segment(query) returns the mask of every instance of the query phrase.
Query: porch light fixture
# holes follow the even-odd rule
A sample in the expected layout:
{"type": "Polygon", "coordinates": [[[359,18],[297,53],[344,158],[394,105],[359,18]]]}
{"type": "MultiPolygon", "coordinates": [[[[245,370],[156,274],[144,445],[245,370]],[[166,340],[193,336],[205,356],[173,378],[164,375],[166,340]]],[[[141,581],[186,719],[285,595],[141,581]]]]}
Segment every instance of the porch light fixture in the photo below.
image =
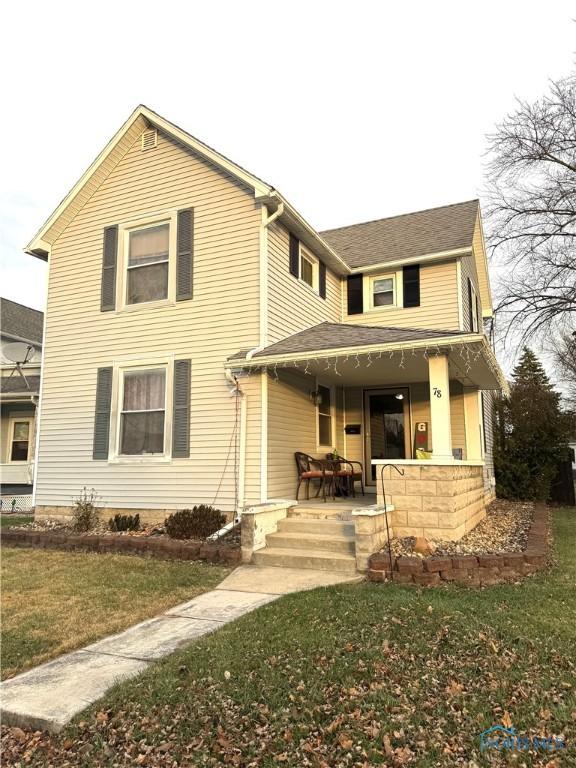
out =
{"type": "Polygon", "coordinates": [[[315,391],[310,391],[309,395],[311,400],[315,406],[317,406],[321,405],[322,401],[322,397],[319,391],[317,390],[313,390],[315,391]]]}
{"type": "Polygon", "coordinates": [[[398,393],[394,395],[397,400],[403,400],[404,398],[404,397],[403,393],[398,393]]]}

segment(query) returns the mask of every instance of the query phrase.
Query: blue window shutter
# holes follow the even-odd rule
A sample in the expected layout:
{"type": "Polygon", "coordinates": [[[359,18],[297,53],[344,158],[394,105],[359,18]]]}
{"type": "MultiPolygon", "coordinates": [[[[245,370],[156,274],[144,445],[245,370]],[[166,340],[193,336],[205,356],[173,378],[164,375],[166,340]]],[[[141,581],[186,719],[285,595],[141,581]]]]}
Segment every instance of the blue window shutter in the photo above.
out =
{"type": "Polygon", "coordinates": [[[184,359],[174,361],[173,402],[172,447],[172,458],[188,458],[190,454],[190,409],[191,387],[191,360],[184,359]]]}
{"type": "Polygon", "coordinates": [[[419,265],[411,265],[403,268],[403,307],[416,307],[420,306],[420,269],[419,265]]]}
{"type": "Polygon", "coordinates": [[[347,279],[347,309],[349,315],[363,313],[363,274],[356,274],[354,275],[349,275],[347,279]]]}
{"type": "Polygon", "coordinates": [[[194,210],[190,208],[178,211],[177,218],[177,254],[176,277],[176,301],[192,299],[193,295],[193,252],[194,230],[194,210]]]}
{"type": "Polygon", "coordinates": [[[110,420],[112,389],[112,381],[113,371],[112,367],[98,368],[97,375],[95,415],[93,445],[93,460],[107,460],[109,448],[110,420]]]}
{"type": "Polygon", "coordinates": [[[111,226],[104,229],[102,269],[101,290],[101,311],[114,311],[116,304],[116,281],[117,261],[118,239],[118,226],[111,226]]]}
{"type": "Polygon", "coordinates": [[[326,299],[326,266],[321,260],[319,263],[319,294],[321,298],[326,299]]]}
{"type": "Polygon", "coordinates": [[[292,275],[297,278],[299,277],[299,241],[297,237],[290,233],[289,240],[289,270],[292,275]]]}

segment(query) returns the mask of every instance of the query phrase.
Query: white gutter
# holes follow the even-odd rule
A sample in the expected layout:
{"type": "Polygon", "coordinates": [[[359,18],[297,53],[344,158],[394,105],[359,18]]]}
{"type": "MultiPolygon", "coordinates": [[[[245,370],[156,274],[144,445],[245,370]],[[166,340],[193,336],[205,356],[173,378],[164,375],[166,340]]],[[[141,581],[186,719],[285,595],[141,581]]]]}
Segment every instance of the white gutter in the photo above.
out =
{"type": "MultiPolygon", "coordinates": [[[[324,359],[338,356],[374,353],[416,348],[428,348],[432,351],[438,346],[458,345],[485,341],[485,336],[477,334],[468,334],[464,335],[441,337],[429,340],[418,340],[398,342],[390,342],[377,344],[306,351],[306,352],[280,354],[260,357],[255,360],[248,357],[249,353],[242,359],[227,360],[224,367],[231,369],[246,367],[246,362],[250,363],[249,367],[259,367],[276,363],[299,361],[303,361],[313,358],[324,359]]],[[[256,350],[251,350],[252,354],[256,354],[256,350]]]]}
{"type": "Polygon", "coordinates": [[[409,264],[415,264],[426,263],[449,260],[463,256],[472,254],[472,247],[463,248],[445,251],[434,252],[415,257],[406,258],[375,264],[370,264],[352,268],[351,274],[363,274],[384,269],[391,269],[409,264]]]}

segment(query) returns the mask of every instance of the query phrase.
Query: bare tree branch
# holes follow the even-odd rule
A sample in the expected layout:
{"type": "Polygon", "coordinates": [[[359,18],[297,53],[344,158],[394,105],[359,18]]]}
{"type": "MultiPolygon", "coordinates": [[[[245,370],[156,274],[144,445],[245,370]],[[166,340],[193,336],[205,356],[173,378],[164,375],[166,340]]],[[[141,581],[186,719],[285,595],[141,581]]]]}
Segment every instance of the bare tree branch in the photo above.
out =
{"type": "Polygon", "coordinates": [[[492,256],[505,275],[501,282],[496,310],[503,321],[504,335],[519,332],[522,343],[536,336],[559,330],[566,331],[566,325],[576,312],[576,74],[564,79],[551,83],[549,93],[533,104],[519,101],[516,111],[505,119],[489,139],[488,198],[489,244],[492,256]]]}

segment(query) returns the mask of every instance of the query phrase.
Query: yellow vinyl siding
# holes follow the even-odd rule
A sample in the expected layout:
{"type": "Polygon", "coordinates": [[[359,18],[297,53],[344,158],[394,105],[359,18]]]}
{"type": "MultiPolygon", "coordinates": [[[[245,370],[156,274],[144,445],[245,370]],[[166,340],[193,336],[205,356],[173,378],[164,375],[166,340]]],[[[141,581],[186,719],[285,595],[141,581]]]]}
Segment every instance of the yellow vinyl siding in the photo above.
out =
{"type": "MultiPolygon", "coordinates": [[[[371,326],[422,328],[446,330],[459,330],[457,271],[455,260],[420,266],[420,306],[412,308],[396,307],[388,307],[370,310],[356,315],[344,314],[344,322],[352,324],[371,326]]],[[[364,275],[364,280],[379,273],[371,272],[364,275]]],[[[386,269],[382,269],[382,274],[386,273],[386,269]]],[[[347,306],[345,302],[344,311],[346,312],[347,306]]]]}
{"type": "Polygon", "coordinates": [[[316,432],[316,409],[310,398],[309,393],[315,386],[314,378],[294,372],[280,370],[278,382],[274,377],[269,377],[268,386],[268,498],[295,498],[297,475],[294,454],[297,450],[317,457],[316,432]]]}
{"type": "Polygon", "coordinates": [[[341,290],[340,279],[328,269],[326,277],[326,299],[323,299],[308,286],[289,273],[289,234],[285,227],[275,221],[268,229],[268,343],[271,344],[292,334],[326,321],[333,322],[341,322],[341,290]]]}
{"type": "MultiPolygon", "coordinates": [[[[365,433],[364,392],[381,387],[372,386],[366,390],[360,387],[345,387],[344,395],[345,403],[344,424],[362,424],[361,435],[345,435],[343,450],[347,458],[369,464],[369,458],[365,454],[365,433]]],[[[403,387],[408,386],[410,395],[410,452],[413,453],[415,423],[421,421],[428,422],[429,448],[432,449],[432,427],[430,417],[429,386],[427,382],[397,385],[403,387]]],[[[465,425],[464,418],[463,389],[459,381],[450,380],[450,399],[452,443],[454,447],[462,447],[464,460],[466,457],[465,425]]],[[[394,384],[382,384],[382,389],[394,388],[394,384]]]]}
{"type": "Polygon", "coordinates": [[[482,332],[482,309],[478,278],[474,256],[470,255],[461,258],[461,285],[463,316],[463,330],[471,331],[470,318],[470,312],[468,286],[468,279],[470,279],[477,295],[480,311],[478,320],[479,324],[479,332],[482,332]]]}
{"type": "MultiPolygon", "coordinates": [[[[261,216],[249,189],[160,132],[157,148],[142,153],[139,137],[56,241],[51,252],[37,498],[37,506],[67,506],[83,486],[94,487],[106,506],[158,509],[177,508],[203,502],[211,503],[222,479],[217,505],[228,510],[233,506],[233,459],[225,466],[235,414],[235,401],[224,375],[223,363],[232,353],[257,346],[259,330],[258,299],[259,228],[261,216]],[[155,355],[192,360],[190,458],[160,463],[110,463],[91,459],[97,368],[155,355]],[[128,311],[100,312],[100,294],[103,228],[160,212],[188,206],[194,207],[194,299],[155,307],[142,306],[128,311]]],[[[247,393],[247,447],[246,496],[250,502],[259,500],[260,427],[260,392],[256,378],[240,382],[247,393]]]]}
{"type": "MultiPolygon", "coordinates": [[[[482,226],[480,214],[478,215],[473,236],[473,252],[476,263],[486,261],[486,257],[484,241],[482,234],[482,226]]],[[[479,293],[480,299],[482,295],[489,296],[490,294],[489,276],[486,270],[482,269],[477,270],[475,265],[474,269],[477,274],[477,283],[479,287],[479,293]]],[[[483,311],[487,309],[487,306],[482,306],[483,311]]]]}

